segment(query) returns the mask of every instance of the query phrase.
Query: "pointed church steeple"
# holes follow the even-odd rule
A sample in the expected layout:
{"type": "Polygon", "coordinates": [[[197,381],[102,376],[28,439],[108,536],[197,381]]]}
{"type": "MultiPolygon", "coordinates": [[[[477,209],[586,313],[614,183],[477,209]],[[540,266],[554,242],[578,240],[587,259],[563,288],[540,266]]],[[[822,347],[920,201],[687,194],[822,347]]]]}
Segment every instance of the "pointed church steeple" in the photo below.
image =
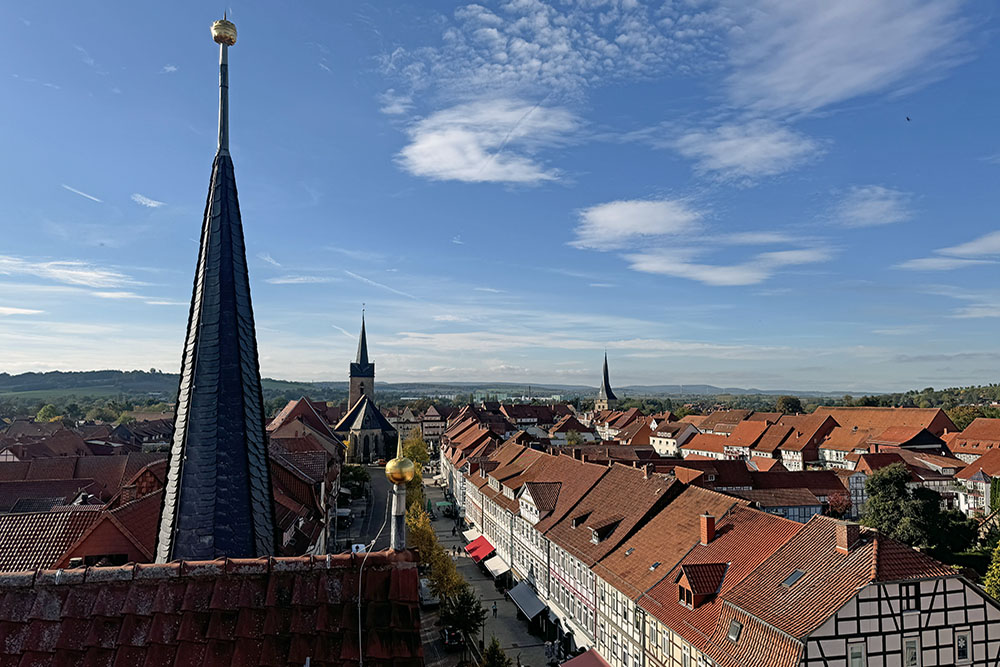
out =
{"type": "Polygon", "coordinates": [[[236,27],[224,18],[212,25],[213,40],[220,44],[219,139],[204,216],[187,333],[183,354],[178,397],[156,553],[156,562],[273,555],[275,548],[274,515],[257,348],[243,233],[233,166],[228,147],[228,48],[236,42],[236,27]]]}
{"type": "Polygon", "coordinates": [[[369,362],[366,335],[364,313],[362,314],[362,325],[358,348],[356,363],[359,365],[367,365],[369,362]]]}
{"type": "Polygon", "coordinates": [[[375,364],[369,360],[365,323],[364,310],[362,316],[362,324],[356,360],[350,364],[349,373],[349,386],[348,409],[353,408],[360,398],[364,396],[373,397],[373,393],[375,373],[375,364]]]}
{"type": "Polygon", "coordinates": [[[607,354],[605,351],[603,366],[603,376],[597,399],[595,402],[595,410],[607,410],[612,408],[616,404],[618,400],[611,387],[609,377],[607,354]]]}

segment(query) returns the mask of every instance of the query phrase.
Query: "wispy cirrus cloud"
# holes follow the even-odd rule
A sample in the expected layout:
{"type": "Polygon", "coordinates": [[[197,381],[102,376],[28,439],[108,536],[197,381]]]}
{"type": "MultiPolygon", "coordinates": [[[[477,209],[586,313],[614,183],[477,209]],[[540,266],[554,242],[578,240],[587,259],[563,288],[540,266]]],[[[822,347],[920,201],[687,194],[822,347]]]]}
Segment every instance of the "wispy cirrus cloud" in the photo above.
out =
{"type": "Polygon", "coordinates": [[[399,115],[407,113],[413,109],[413,105],[412,95],[397,93],[395,89],[390,88],[377,97],[381,105],[380,112],[387,115],[399,115]]]}
{"type": "Polygon", "coordinates": [[[791,267],[825,262],[832,258],[832,253],[824,249],[812,248],[776,251],[757,254],[745,262],[736,264],[710,264],[693,261],[699,251],[660,248],[625,255],[632,269],[640,272],[684,278],[714,286],[743,286],[761,283],[773,276],[780,270],[791,267]]]}
{"type": "Polygon", "coordinates": [[[678,235],[695,231],[704,214],[683,200],[660,199],[656,200],[623,200],[604,203],[583,209],[579,214],[580,222],[574,231],[576,237],[570,244],[582,249],[608,250],[622,248],[639,239],[660,236],[678,235]]]}
{"type": "Polygon", "coordinates": [[[534,105],[519,99],[500,99],[464,103],[434,113],[414,123],[409,129],[410,141],[396,157],[397,163],[411,174],[435,180],[454,180],[468,182],[493,182],[513,184],[533,184],[558,179],[559,172],[542,164],[535,154],[542,148],[564,144],[580,124],[574,114],[563,108],[534,105]]]}
{"type": "Polygon", "coordinates": [[[133,193],[131,196],[132,201],[142,206],[149,208],[158,208],[164,206],[165,202],[155,200],[139,193],[133,193]]]}
{"type": "Polygon", "coordinates": [[[287,275],[265,279],[268,284],[283,285],[321,284],[331,283],[341,281],[337,278],[328,276],[304,275],[287,275]]]}
{"type": "Polygon", "coordinates": [[[5,306],[0,306],[0,316],[32,315],[41,314],[46,312],[42,310],[5,306]]]}
{"type": "Polygon", "coordinates": [[[0,275],[32,276],[49,280],[67,285],[81,286],[100,289],[137,285],[137,281],[117,270],[76,260],[60,260],[44,261],[30,260],[18,257],[0,255],[0,275]]]}
{"type": "Polygon", "coordinates": [[[712,174],[724,179],[756,179],[780,174],[800,166],[822,154],[823,148],[819,142],[788,128],[764,121],[751,121],[744,123],[724,124],[711,129],[688,130],[668,144],[681,155],[694,161],[696,171],[703,174],[712,174]]]}
{"type": "Polygon", "coordinates": [[[854,186],[843,198],[836,209],[835,216],[840,223],[848,227],[869,227],[902,222],[910,219],[912,215],[910,194],[894,189],[878,185],[854,186]]]}
{"type": "Polygon", "coordinates": [[[957,51],[966,26],[958,16],[961,1],[924,2],[920,0],[885,0],[875,3],[864,0],[843,0],[833,3],[785,2],[781,0],[755,0],[751,2],[728,2],[739,28],[730,32],[731,39],[729,59],[732,71],[727,81],[728,93],[734,103],[760,113],[808,113],[866,94],[909,87],[929,80],[958,61],[957,51]]]}
{"type": "Polygon", "coordinates": [[[392,293],[412,299],[416,300],[419,298],[407,292],[399,290],[387,285],[370,279],[350,271],[345,270],[344,273],[350,277],[358,281],[371,286],[379,288],[392,293]]]}
{"type": "Polygon", "coordinates": [[[96,197],[87,193],[70,186],[66,184],[61,184],[61,187],[69,191],[92,201],[99,203],[103,203],[103,200],[96,197]]]}
{"type": "Polygon", "coordinates": [[[161,69],[159,73],[162,74],[168,74],[177,72],[179,68],[175,65],[171,64],[165,64],[161,69]]]}
{"type": "Polygon", "coordinates": [[[278,268],[281,268],[282,265],[273,258],[270,254],[265,252],[257,253],[257,257],[263,261],[267,262],[269,264],[278,268]]]}
{"type": "Polygon", "coordinates": [[[994,264],[1000,261],[1000,230],[986,234],[970,241],[953,246],[938,249],[933,251],[935,255],[927,257],[911,259],[898,264],[895,268],[923,271],[944,271],[986,264],[994,264]]]}

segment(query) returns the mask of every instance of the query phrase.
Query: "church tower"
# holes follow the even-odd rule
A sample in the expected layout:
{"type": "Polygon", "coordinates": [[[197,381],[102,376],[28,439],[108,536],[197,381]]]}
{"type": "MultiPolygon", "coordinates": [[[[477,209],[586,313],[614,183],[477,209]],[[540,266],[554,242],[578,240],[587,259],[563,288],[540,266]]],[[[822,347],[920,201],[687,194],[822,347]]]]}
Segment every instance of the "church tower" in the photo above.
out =
{"type": "Polygon", "coordinates": [[[156,548],[156,562],[269,556],[275,553],[274,511],[257,348],[242,224],[232,161],[229,150],[228,99],[228,50],[236,41],[236,27],[224,18],[212,25],[213,40],[220,45],[220,94],[218,143],[204,215],[186,338],[182,356],[179,390],[156,548]]]}
{"type": "Polygon", "coordinates": [[[364,315],[363,313],[361,330],[356,361],[350,364],[349,375],[349,389],[348,410],[354,407],[357,402],[361,397],[366,396],[374,401],[375,363],[369,361],[366,336],[364,315]]]}
{"type": "Polygon", "coordinates": [[[613,409],[617,406],[618,400],[610,385],[608,367],[607,355],[605,352],[603,367],[603,378],[595,404],[595,411],[601,411],[613,409]]]}

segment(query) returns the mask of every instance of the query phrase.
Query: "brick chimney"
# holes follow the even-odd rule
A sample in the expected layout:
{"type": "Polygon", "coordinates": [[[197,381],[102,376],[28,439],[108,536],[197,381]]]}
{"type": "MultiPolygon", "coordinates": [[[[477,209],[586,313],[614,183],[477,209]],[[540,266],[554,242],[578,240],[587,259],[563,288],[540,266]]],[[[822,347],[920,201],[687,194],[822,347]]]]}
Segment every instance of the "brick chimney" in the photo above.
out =
{"type": "Polygon", "coordinates": [[[702,545],[706,545],[713,541],[715,537],[715,517],[706,511],[705,513],[700,516],[700,540],[702,545]]]}
{"type": "Polygon", "coordinates": [[[133,485],[122,486],[120,500],[121,504],[125,504],[134,500],[138,497],[137,487],[133,483],[133,485]]]}
{"type": "Polygon", "coordinates": [[[859,540],[860,536],[860,528],[859,524],[845,521],[837,521],[835,532],[836,538],[836,551],[842,554],[848,554],[852,550],[859,540]]]}

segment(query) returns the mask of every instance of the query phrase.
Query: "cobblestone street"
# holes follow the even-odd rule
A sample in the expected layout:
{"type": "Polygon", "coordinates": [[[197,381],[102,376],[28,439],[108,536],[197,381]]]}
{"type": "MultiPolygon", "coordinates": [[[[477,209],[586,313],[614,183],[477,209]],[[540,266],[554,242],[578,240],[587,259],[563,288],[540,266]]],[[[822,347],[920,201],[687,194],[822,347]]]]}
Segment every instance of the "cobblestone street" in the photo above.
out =
{"type": "MultiPolygon", "coordinates": [[[[517,618],[518,610],[514,603],[496,590],[493,579],[476,564],[463,550],[464,543],[460,532],[453,538],[451,531],[454,521],[440,516],[432,524],[443,547],[450,551],[452,547],[458,546],[460,553],[456,561],[457,569],[482,598],[482,605],[489,612],[484,629],[485,641],[489,642],[492,636],[496,636],[509,658],[524,667],[546,667],[544,640],[529,633],[526,621],[517,618]],[[497,606],[497,619],[493,618],[491,610],[495,601],[497,606]]],[[[437,613],[422,612],[422,620],[425,660],[427,666],[440,667],[456,665],[460,657],[460,652],[446,652],[437,638],[439,628],[433,625],[437,619],[437,613]]],[[[443,489],[425,484],[426,496],[434,503],[444,499],[443,489]]],[[[478,637],[473,640],[477,642],[483,637],[478,637]]]]}

